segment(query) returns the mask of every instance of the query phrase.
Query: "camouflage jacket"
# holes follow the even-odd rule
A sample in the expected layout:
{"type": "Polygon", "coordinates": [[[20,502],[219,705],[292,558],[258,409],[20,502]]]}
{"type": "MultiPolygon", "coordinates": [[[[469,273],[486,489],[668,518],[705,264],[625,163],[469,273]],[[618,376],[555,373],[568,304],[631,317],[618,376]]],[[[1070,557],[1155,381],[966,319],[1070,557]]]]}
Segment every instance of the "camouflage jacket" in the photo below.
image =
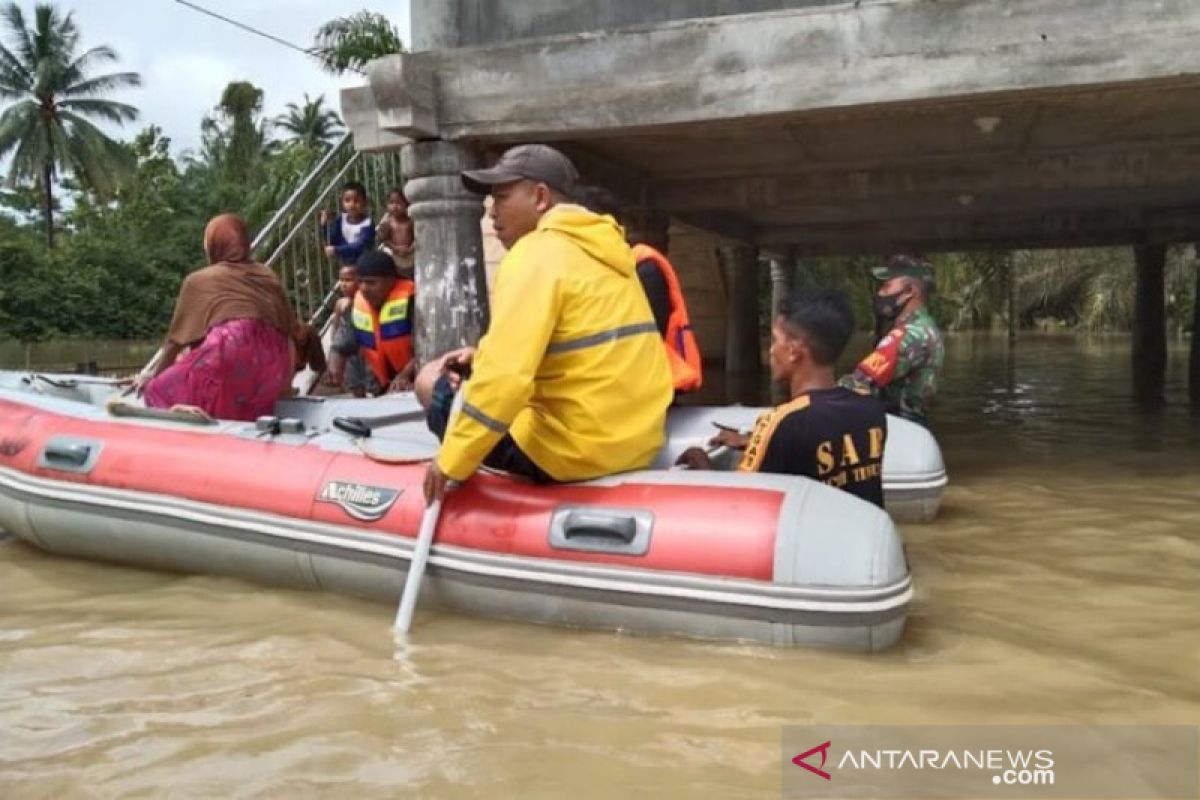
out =
{"type": "Polygon", "coordinates": [[[842,378],[841,385],[862,392],[870,392],[881,398],[889,412],[923,424],[937,389],[944,358],[942,335],[932,316],[926,308],[921,308],[899,323],[879,341],[874,351],[859,363],[853,373],[842,378]]]}

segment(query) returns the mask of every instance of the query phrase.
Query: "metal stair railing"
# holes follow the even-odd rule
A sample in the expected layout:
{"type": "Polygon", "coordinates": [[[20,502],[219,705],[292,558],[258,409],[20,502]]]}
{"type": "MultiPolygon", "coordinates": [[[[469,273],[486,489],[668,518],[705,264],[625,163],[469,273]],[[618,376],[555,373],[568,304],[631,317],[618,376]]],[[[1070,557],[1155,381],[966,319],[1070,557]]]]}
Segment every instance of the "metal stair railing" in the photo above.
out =
{"type": "Polygon", "coordinates": [[[364,154],[354,150],[350,134],[346,133],[302,181],[291,195],[256,236],[252,244],[254,255],[277,272],[299,318],[320,329],[325,323],[336,299],[337,262],[323,254],[326,232],[318,223],[319,211],[326,210],[331,221],[340,209],[340,189],[347,181],[356,180],[367,188],[373,222],[377,225],[385,211],[387,193],[392,186],[402,185],[399,152],[364,154]]]}
{"type": "MultiPolygon", "coordinates": [[[[276,272],[299,320],[313,326],[326,340],[337,295],[337,262],[322,252],[328,241],[317,219],[321,210],[328,211],[330,222],[340,210],[340,189],[347,181],[356,180],[367,188],[372,222],[377,225],[385,212],[387,193],[392,186],[403,186],[399,151],[364,155],[353,148],[352,136],[348,131],[328,151],[254,237],[252,243],[252,255],[276,272]]],[[[306,371],[297,376],[296,384],[302,393],[307,393],[316,377],[306,371]]],[[[142,370],[143,374],[155,369],[162,354],[161,348],[142,370]]]]}

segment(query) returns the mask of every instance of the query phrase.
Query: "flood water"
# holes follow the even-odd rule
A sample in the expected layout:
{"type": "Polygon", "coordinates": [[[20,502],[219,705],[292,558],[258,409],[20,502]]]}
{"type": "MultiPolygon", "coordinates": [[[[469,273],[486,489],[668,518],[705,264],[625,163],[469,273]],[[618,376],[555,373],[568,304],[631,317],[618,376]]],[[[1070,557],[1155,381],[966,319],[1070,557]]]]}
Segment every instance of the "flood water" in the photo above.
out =
{"type": "Polygon", "coordinates": [[[0,369],[10,370],[35,369],[58,372],[86,371],[90,365],[104,372],[131,374],[139,370],[153,355],[161,340],[128,341],[124,340],[59,340],[50,342],[24,343],[13,341],[0,341],[0,369]]]}
{"type": "Polygon", "coordinates": [[[904,528],[917,589],[905,639],[890,652],[862,655],[651,639],[500,623],[421,609],[410,648],[397,657],[389,630],[394,609],[332,595],[268,589],[220,578],[165,575],[48,557],[11,541],[0,546],[0,797],[481,797],[760,797],[780,794],[780,726],[796,724],[1200,723],[1200,424],[1184,410],[1185,349],[1173,345],[1168,388],[1171,404],[1161,415],[1141,415],[1129,404],[1129,340],[1030,336],[1011,360],[1000,337],[958,337],[949,344],[946,381],[935,421],[952,480],[938,521],[904,528]]]}

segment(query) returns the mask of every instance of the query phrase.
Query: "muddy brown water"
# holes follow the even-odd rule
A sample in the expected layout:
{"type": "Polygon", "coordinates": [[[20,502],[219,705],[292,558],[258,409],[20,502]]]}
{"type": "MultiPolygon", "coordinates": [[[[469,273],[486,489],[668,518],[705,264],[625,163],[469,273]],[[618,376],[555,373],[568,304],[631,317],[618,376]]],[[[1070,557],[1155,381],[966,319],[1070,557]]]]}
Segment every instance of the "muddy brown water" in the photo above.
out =
{"type": "Polygon", "coordinates": [[[904,527],[918,591],[903,643],[886,653],[863,655],[652,639],[503,623],[420,609],[412,645],[397,653],[390,634],[392,608],[327,594],[270,589],[221,578],[159,574],[50,557],[11,541],[0,545],[0,797],[670,797],[778,797],[781,726],[793,724],[1199,723],[1200,710],[1200,425],[1183,410],[1184,349],[1173,347],[1168,392],[1173,404],[1159,415],[1140,414],[1129,403],[1128,339],[1023,338],[1013,360],[998,337],[966,337],[953,340],[936,425],[952,478],[937,523],[904,527]]]}

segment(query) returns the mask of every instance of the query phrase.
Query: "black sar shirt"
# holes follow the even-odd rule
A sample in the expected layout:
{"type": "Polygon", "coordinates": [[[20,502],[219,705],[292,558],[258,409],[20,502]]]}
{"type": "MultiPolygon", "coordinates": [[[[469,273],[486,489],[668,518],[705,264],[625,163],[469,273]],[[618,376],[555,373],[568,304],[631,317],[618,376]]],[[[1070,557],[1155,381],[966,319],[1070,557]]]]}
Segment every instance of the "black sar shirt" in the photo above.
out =
{"type": "Polygon", "coordinates": [[[849,492],[883,508],[882,461],[887,432],[886,414],[880,400],[839,386],[805,393],[761,416],[757,422],[739,467],[740,471],[773,472],[805,476],[849,492]]]}

